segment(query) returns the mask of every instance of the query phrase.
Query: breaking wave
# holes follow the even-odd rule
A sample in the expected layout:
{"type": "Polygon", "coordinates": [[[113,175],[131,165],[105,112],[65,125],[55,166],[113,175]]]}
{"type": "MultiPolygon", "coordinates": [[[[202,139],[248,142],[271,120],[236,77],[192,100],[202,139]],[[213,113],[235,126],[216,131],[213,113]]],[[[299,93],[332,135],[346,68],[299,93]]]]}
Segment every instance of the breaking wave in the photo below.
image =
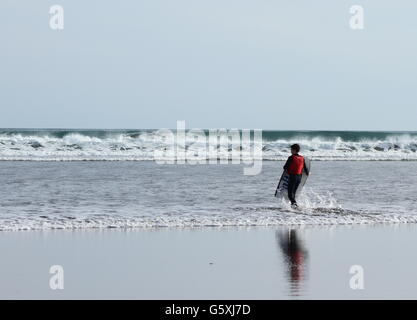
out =
{"type": "MultiPolygon", "coordinates": [[[[155,151],[163,152],[167,149],[167,145],[156,130],[25,130],[9,129],[0,131],[0,160],[55,161],[96,160],[135,161],[158,160],[155,156],[155,151]]],[[[312,131],[263,131],[262,156],[263,160],[285,160],[288,156],[288,147],[294,143],[299,143],[302,148],[302,153],[314,160],[417,160],[417,132],[356,132],[342,131],[338,132],[312,131]]],[[[238,151],[243,159],[253,159],[252,150],[244,150],[238,145],[230,143],[223,145],[208,145],[208,131],[203,131],[202,138],[197,141],[191,136],[186,137],[185,151],[193,155],[194,159],[206,160],[217,159],[229,159],[231,151],[238,151]]]]}

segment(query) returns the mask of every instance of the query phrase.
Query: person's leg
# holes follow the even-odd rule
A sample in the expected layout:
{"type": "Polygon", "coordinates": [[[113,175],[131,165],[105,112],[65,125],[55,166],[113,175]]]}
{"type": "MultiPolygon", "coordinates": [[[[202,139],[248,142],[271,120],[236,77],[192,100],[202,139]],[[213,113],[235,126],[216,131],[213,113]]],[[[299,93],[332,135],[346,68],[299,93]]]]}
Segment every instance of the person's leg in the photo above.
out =
{"type": "Polygon", "coordinates": [[[288,187],[288,197],[291,202],[291,204],[294,204],[295,202],[295,175],[291,175],[289,176],[288,187]]]}
{"type": "Polygon", "coordinates": [[[294,202],[292,202],[292,204],[296,204],[296,193],[299,186],[301,182],[302,176],[303,175],[294,175],[293,190],[293,196],[294,202]]]}

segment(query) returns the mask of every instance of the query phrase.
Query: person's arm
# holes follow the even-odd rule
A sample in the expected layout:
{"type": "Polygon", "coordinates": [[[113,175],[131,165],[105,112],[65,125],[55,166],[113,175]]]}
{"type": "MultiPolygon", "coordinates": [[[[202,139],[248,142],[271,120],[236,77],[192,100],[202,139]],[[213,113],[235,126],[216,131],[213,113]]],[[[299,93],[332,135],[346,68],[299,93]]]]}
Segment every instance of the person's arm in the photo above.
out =
{"type": "Polygon", "coordinates": [[[304,161],[304,170],[307,175],[311,174],[310,173],[305,163],[305,158],[304,161]]]}
{"type": "Polygon", "coordinates": [[[285,170],[287,170],[288,169],[290,165],[292,160],[292,156],[288,157],[288,158],[283,168],[285,170]]]}

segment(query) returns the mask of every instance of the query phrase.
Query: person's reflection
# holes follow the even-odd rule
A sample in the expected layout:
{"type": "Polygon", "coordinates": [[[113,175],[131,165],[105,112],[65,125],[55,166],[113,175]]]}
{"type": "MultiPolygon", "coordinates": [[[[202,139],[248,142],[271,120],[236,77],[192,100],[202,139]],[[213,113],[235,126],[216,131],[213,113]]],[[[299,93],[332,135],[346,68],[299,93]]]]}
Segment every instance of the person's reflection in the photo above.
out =
{"type": "Polygon", "coordinates": [[[302,294],[303,285],[306,278],[307,265],[307,258],[308,254],[302,242],[295,229],[288,229],[277,232],[277,237],[280,249],[284,256],[284,261],[286,265],[287,271],[287,278],[289,282],[290,288],[290,295],[297,296],[302,294]]]}

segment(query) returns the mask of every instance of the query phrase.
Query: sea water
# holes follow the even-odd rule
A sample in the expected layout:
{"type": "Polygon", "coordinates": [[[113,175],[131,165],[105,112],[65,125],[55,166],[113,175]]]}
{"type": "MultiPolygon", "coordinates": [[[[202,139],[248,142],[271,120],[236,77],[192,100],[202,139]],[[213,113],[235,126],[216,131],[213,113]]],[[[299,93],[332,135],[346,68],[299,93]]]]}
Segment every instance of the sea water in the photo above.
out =
{"type": "MultiPolygon", "coordinates": [[[[59,229],[188,227],[261,226],[375,224],[417,223],[416,205],[417,161],[353,161],[347,158],[342,161],[312,161],[312,173],[303,191],[299,196],[300,209],[294,210],[286,202],[274,197],[275,187],[282,172],[283,160],[264,161],[261,174],[253,176],[243,176],[242,165],[225,164],[221,165],[158,164],[153,161],[140,160],[130,161],[0,161],[0,176],[2,183],[0,190],[0,230],[36,230],[59,229]]],[[[49,138],[37,138],[42,146],[25,153],[25,158],[38,160],[39,154],[44,158],[57,159],[56,146],[69,136],[56,137],[55,147],[48,145],[49,138]]],[[[93,143],[103,144],[104,137],[88,138],[87,147],[77,137],[82,150],[90,150],[93,143]]],[[[10,139],[15,139],[17,145],[23,150],[25,135],[5,134],[10,139]]],[[[409,147],[401,146],[401,151],[371,151],[372,154],[384,153],[387,157],[392,152],[405,152],[409,147]]],[[[0,157],[7,158],[4,150],[11,147],[3,145],[0,157]]],[[[103,158],[105,153],[97,153],[103,158]]]]}
{"type": "MultiPolygon", "coordinates": [[[[155,160],[155,151],[162,151],[166,146],[158,130],[102,130],[34,129],[0,129],[0,160],[53,161],[96,160],[136,161],[155,160]]],[[[293,143],[299,143],[302,148],[302,153],[314,160],[417,160],[417,132],[361,132],[339,131],[262,131],[263,141],[262,159],[267,160],[285,160],[288,155],[288,148],[293,143]]],[[[228,158],[230,149],[221,149],[219,145],[208,147],[204,139],[198,143],[191,137],[187,137],[185,144],[187,151],[203,154],[207,159],[228,158]],[[198,152],[202,150],[208,150],[212,152],[198,152]]],[[[201,130],[203,135],[208,135],[208,130],[201,130]]],[[[251,156],[243,152],[242,158],[251,156]]]]}

